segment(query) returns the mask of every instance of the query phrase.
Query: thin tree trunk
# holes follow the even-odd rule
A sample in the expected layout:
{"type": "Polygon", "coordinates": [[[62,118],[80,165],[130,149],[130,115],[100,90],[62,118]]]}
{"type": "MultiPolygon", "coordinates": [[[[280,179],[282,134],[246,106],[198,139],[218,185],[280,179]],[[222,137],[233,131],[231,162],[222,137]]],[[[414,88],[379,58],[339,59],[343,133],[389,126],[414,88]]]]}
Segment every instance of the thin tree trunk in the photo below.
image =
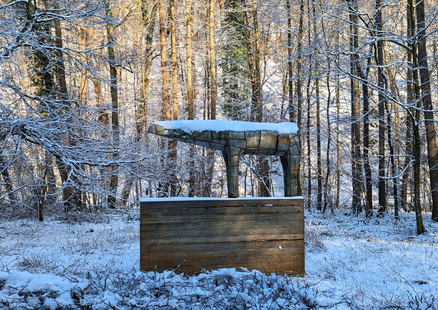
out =
{"type": "MultiPolygon", "coordinates": [[[[302,109],[303,105],[302,86],[302,54],[303,32],[304,16],[304,0],[300,0],[300,8],[299,27],[298,31],[297,54],[297,80],[296,84],[297,106],[297,125],[299,129],[299,144],[300,151],[302,148],[302,134],[301,136],[302,128],[302,109]]],[[[299,170],[298,175],[298,183],[297,194],[302,196],[301,174],[299,170]]],[[[301,170],[301,165],[299,165],[298,169],[301,170]]]]}
{"type": "Polygon", "coordinates": [[[9,172],[9,165],[7,164],[1,149],[0,150],[0,173],[2,176],[6,190],[10,202],[10,206],[15,204],[19,202],[18,201],[14,191],[13,185],[9,172]]]}
{"type": "MultiPolygon", "coordinates": [[[[406,117],[406,139],[405,137],[406,152],[404,166],[405,170],[403,176],[402,192],[401,196],[402,198],[401,205],[402,209],[406,212],[408,211],[407,203],[408,197],[408,184],[410,181],[410,177],[411,171],[410,167],[411,163],[411,158],[414,154],[413,153],[413,144],[412,129],[414,125],[410,122],[412,122],[412,117],[406,117]]],[[[407,60],[408,64],[407,71],[406,91],[407,95],[407,106],[414,105],[416,99],[414,94],[415,88],[413,86],[415,82],[413,75],[413,66],[412,51],[408,50],[407,55],[407,60]]],[[[413,14],[413,8],[409,6],[412,1],[408,0],[407,11],[407,34],[408,38],[412,38],[413,33],[414,29],[411,23],[413,22],[411,14],[413,14]]]]}
{"type": "MultiPolygon", "coordinates": [[[[340,205],[340,190],[341,184],[340,180],[341,174],[341,169],[340,146],[340,105],[341,107],[340,98],[340,80],[341,79],[337,78],[337,82],[335,94],[336,98],[336,121],[337,119],[336,126],[336,169],[336,197],[335,208],[338,209],[340,205]]],[[[338,51],[339,49],[340,43],[339,41],[340,37],[337,31],[335,35],[336,37],[336,45],[338,51]]],[[[340,57],[338,53],[337,58],[338,63],[340,57]]]]}
{"type": "MultiPolygon", "coordinates": [[[[136,122],[135,124],[137,136],[136,137],[136,144],[141,141],[143,133],[147,132],[148,125],[147,122],[147,113],[148,109],[147,100],[147,95],[150,81],[149,76],[152,64],[154,48],[152,48],[153,38],[153,34],[155,27],[157,5],[153,4],[151,9],[146,0],[141,0],[141,9],[142,25],[146,31],[146,35],[141,44],[141,77],[139,97],[139,104],[138,108],[135,112],[135,118],[136,122]]],[[[132,187],[136,180],[135,176],[128,175],[121,194],[122,200],[125,207],[127,206],[128,201],[132,187]]]]}
{"type": "Polygon", "coordinates": [[[292,9],[291,0],[286,0],[287,14],[287,49],[288,53],[287,64],[287,77],[288,99],[288,104],[289,118],[290,122],[297,122],[297,110],[293,103],[293,71],[292,38],[292,9]]]}
{"type": "MultiPolygon", "coordinates": [[[[423,223],[421,211],[421,202],[420,181],[421,159],[421,143],[418,123],[413,120],[412,122],[414,125],[413,131],[414,149],[414,156],[415,160],[414,167],[414,200],[416,219],[417,234],[424,234],[425,230],[423,223]]],[[[417,115],[417,120],[419,117],[419,111],[414,113],[418,114],[417,115]]]]}
{"type": "Polygon", "coordinates": [[[216,69],[216,56],[215,49],[214,26],[214,0],[209,0],[208,18],[209,40],[209,53],[210,75],[210,85],[211,89],[210,100],[210,119],[216,119],[216,110],[217,92],[216,69]]]}
{"type": "Polygon", "coordinates": [[[307,81],[306,89],[307,103],[307,125],[306,131],[307,153],[307,170],[308,177],[307,175],[308,180],[307,189],[307,202],[310,207],[312,196],[312,174],[311,147],[311,134],[310,130],[311,126],[311,110],[310,85],[311,79],[310,81],[310,77],[307,81]]]}
{"type": "MultiPolygon", "coordinates": [[[[397,169],[396,165],[397,165],[395,156],[394,143],[394,139],[392,133],[391,127],[389,125],[387,130],[388,136],[388,141],[390,153],[390,160],[392,168],[391,170],[393,182],[394,209],[395,217],[397,220],[399,216],[399,196],[397,182],[398,177],[398,173],[396,173],[397,169]]],[[[386,104],[387,122],[388,124],[392,124],[392,120],[390,111],[389,110],[387,102],[386,104]]]]}
{"type": "Polygon", "coordinates": [[[304,20],[304,0],[300,0],[300,10],[299,27],[298,31],[297,54],[297,83],[296,87],[297,101],[297,106],[298,110],[297,117],[297,124],[299,129],[301,129],[302,123],[302,105],[303,101],[302,94],[302,64],[303,58],[302,53],[303,36],[304,32],[303,28],[304,20]]]}
{"type": "MultiPolygon", "coordinates": [[[[209,73],[210,97],[209,113],[210,119],[216,119],[217,91],[216,68],[216,57],[215,46],[214,27],[215,23],[214,18],[214,0],[209,0],[208,13],[208,36],[207,34],[208,41],[208,53],[209,73]]],[[[208,189],[204,191],[209,197],[211,194],[211,190],[215,164],[214,160],[215,154],[214,150],[208,148],[207,153],[207,162],[208,168],[206,180],[206,189],[208,189]]],[[[246,182],[245,184],[245,192],[246,190],[246,182]]]]}
{"type": "Polygon", "coordinates": [[[147,0],[141,0],[141,10],[142,24],[146,31],[146,35],[142,43],[141,79],[140,104],[136,125],[138,134],[140,134],[147,131],[148,127],[147,120],[147,95],[149,88],[150,79],[149,77],[152,64],[154,50],[153,46],[153,36],[155,27],[157,12],[157,4],[154,3],[150,9],[147,0]]]}
{"type": "Polygon", "coordinates": [[[425,12],[424,5],[425,0],[416,0],[415,7],[416,9],[418,45],[418,67],[420,72],[424,119],[426,129],[426,133],[428,156],[430,183],[430,187],[432,198],[432,220],[438,223],[438,164],[437,145],[433,109],[429,70],[427,56],[425,12]]]}
{"type": "MultiPolygon", "coordinates": [[[[319,79],[320,70],[319,72],[320,67],[317,59],[315,62],[315,72],[314,70],[315,78],[315,84],[316,118],[316,133],[317,155],[317,210],[322,210],[323,204],[322,200],[323,198],[323,187],[322,164],[322,157],[321,134],[321,111],[320,88],[320,77],[319,79]]],[[[314,0],[312,2],[312,10],[313,32],[314,40],[317,41],[318,39],[317,31],[316,10],[316,5],[314,0]]],[[[316,59],[317,51],[317,47],[315,43],[314,48],[314,56],[316,59]]]]}
{"type": "Polygon", "coordinates": [[[362,83],[363,103],[363,158],[364,162],[365,182],[366,197],[365,206],[365,214],[368,219],[371,216],[373,207],[373,197],[372,180],[372,176],[369,158],[370,141],[369,136],[370,129],[369,128],[369,116],[370,110],[369,105],[369,101],[368,80],[369,70],[371,66],[371,57],[369,57],[367,61],[367,67],[365,72],[359,67],[360,71],[360,75],[363,81],[362,83]]]}
{"type": "MultiPolygon", "coordinates": [[[[65,209],[66,211],[77,210],[82,211],[83,203],[81,198],[82,194],[80,188],[81,185],[74,172],[72,165],[67,165],[59,156],[55,158],[63,185],[63,190],[62,190],[65,209]]],[[[55,26],[55,36],[56,34],[55,43],[56,49],[55,53],[56,59],[56,77],[58,88],[59,86],[58,92],[63,102],[63,108],[66,113],[72,113],[68,100],[68,93],[64,60],[63,55],[63,42],[61,24],[59,20],[56,20],[54,24],[55,26]]],[[[62,138],[68,145],[74,147],[76,142],[69,140],[68,134],[64,134],[62,138]]],[[[47,1],[43,1],[45,5],[48,5],[47,1]]]]}
{"type": "Polygon", "coordinates": [[[110,19],[107,23],[106,28],[106,32],[108,44],[107,48],[108,52],[108,59],[110,78],[110,84],[111,106],[112,110],[111,113],[111,124],[112,142],[115,150],[112,153],[112,158],[114,165],[109,169],[110,177],[109,195],[107,201],[109,208],[115,208],[117,201],[118,173],[118,168],[116,165],[119,155],[119,134],[119,116],[118,112],[119,108],[118,87],[117,64],[115,58],[115,51],[114,47],[115,43],[114,30],[114,26],[111,20],[113,17],[112,9],[110,5],[109,0],[105,0],[105,10],[106,16],[110,19]]]}
{"type": "Polygon", "coordinates": [[[188,119],[193,121],[194,117],[194,112],[193,85],[192,62],[192,52],[191,35],[192,37],[191,28],[191,0],[186,0],[186,53],[186,57],[187,75],[186,80],[187,78],[187,96],[188,104],[187,108],[188,114],[188,119]]]}
{"type": "MultiPolygon", "coordinates": [[[[85,106],[87,103],[88,78],[86,74],[82,74],[80,77],[79,88],[79,100],[82,106],[85,106]]],[[[80,47],[84,50],[87,49],[87,43],[89,35],[87,29],[82,27],[78,27],[78,43],[80,47]]],[[[82,52],[79,56],[81,60],[84,64],[87,64],[87,59],[83,53],[82,52]]]]}
{"type": "MultiPolygon", "coordinates": [[[[326,169],[325,180],[324,197],[324,201],[323,214],[326,210],[328,206],[332,208],[332,206],[329,202],[329,186],[329,180],[331,171],[330,167],[331,139],[331,133],[332,135],[331,127],[330,110],[331,98],[330,77],[327,73],[326,83],[327,87],[327,104],[326,108],[327,122],[327,134],[326,157],[326,169]]],[[[328,70],[330,73],[331,66],[329,58],[328,61],[328,70]]]]}
{"type": "Polygon", "coordinates": [[[379,131],[379,179],[378,183],[379,197],[379,208],[378,210],[379,214],[383,214],[386,210],[386,183],[385,178],[386,174],[385,155],[385,123],[384,112],[386,101],[386,97],[385,93],[387,86],[383,70],[384,61],[383,44],[383,35],[382,12],[382,5],[381,0],[376,0],[376,28],[377,40],[377,57],[376,57],[378,69],[378,84],[379,88],[378,97],[379,131]]]}
{"type": "MultiPolygon", "coordinates": [[[[414,165],[414,206],[416,217],[417,234],[423,234],[425,231],[422,218],[420,181],[421,167],[421,142],[419,129],[420,113],[421,104],[420,95],[418,70],[417,63],[418,65],[417,56],[417,44],[411,43],[412,61],[415,67],[413,69],[414,90],[416,106],[416,109],[411,109],[410,112],[411,122],[413,126],[413,143],[414,165]]],[[[411,29],[407,32],[412,34],[416,33],[415,8],[413,0],[408,0],[408,18],[410,22],[411,29]]]]}
{"type": "MultiPolygon", "coordinates": [[[[252,0],[251,12],[252,20],[252,24],[250,28],[247,11],[243,11],[243,22],[245,27],[246,37],[246,43],[248,51],[248,65],[250,73],[250,79],[252,92],[250,117],[251,121],[262,122],[263,118],[262,99],[261,95],[262,85],[261,81],[260,58],[259,29],[258,20],[258,15],[257,0],[252,0]]],[[[264,197],[270,196],[270,192],[269,190],[270,186],[269,167],[268,161],[264,157],[260,156],[257,160],[260,173],[260,178],[258,182],[259,196],[264,197]]]]}
{"type": "Polygon", "coordinates": [[[359,59],[357,52],[359,46],[358,37],[358,23],[357,0],[355,0],[349,3],[350,32],[351,30],[350,39],[350,44],[351,54],[350,58],[351,82],[351,126],[352,160],[352,186],[353,190],[352,207],[353,213],[358,214],[361,210],[361,174],[361,157],[360,146],[361,142],[360,133],[360,124],[359,120],[360,116],[360,95],[359,82],[355,79],[358,75],[359,59]]]}
{"type": "MultiPolygon", "coordinates": [[[[194,94],[193,83],[192,60],[192,45],[191,41],[192,37],[192,33],[191,26],[192,28],[191,0],[186,0],[186,40],[186,59],[187,75],[186,79],[187,83],[187,105],[188,119],[193,121],[194,117],[194,94]]],[[[188,197],[195,197],[195,191],[196,175],[194,170],[195,168],[194,158],[195,154],[195,150],[193,146],[190,146],[189,151],[190,162],[189,164],[190,168],[189,185],[189,190],[188,197]]]]}
{"type": "Polygon", "coordinates": [[[175,0],[170,0],[169,4],[170,8],[171,30],[171,51],[172,73],[172,95],[171,93],[173,104],[173,120],[178,120],[178,95],[177,97],[178,89],[178,79],[177,62],[176,39],[176,31],[175,8],[175,0]]]}
{"type": "MultiPolygon", "coordinates": [[[[160,46],[161,68],[161,89],[162,87],[161,98],[162,102],[161,109],[161,120],[172,120],[173,116],[173,110],[169,82],[167,51],[167,40],[166,35],[167,31],[166,22],[166,12],[164,0],[159,0],[158,6],[159,16],[159,26],[160,46]]],[[[167,180],[159,183],[159,196],[174,196],[176,192],[175,176],[176,146],[176,142],[171,141],[166,145],[170,152],[167,159],[163,159],[163,166],[166,166],[168,173],[167,180]]],[[[162,147],[165,148],[165,143],[162,139],[162,147]]]]}
{"type": "Polygon", "coordinates": [[[161,68],[161,80],[162,92],[161,97],[162,103],[162,107],[161,111],[162,115],[162,120],[172,120],[172,116],[171,101],[169,87],[169,79],[167,61],[167,44],[166,31],[167,33],[166,24],[166,12],[164,4],[164,0],[159,0],[159,24],[160,46],[161,68]]]}

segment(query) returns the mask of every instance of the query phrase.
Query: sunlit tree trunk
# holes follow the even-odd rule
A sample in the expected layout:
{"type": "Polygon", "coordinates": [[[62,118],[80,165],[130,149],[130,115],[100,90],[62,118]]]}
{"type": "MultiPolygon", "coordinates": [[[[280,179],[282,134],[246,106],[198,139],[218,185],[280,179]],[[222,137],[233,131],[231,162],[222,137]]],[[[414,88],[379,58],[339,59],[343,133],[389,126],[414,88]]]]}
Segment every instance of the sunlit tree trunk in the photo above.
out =
{"type": "MultiPolygon", "coordinates": [[[[413,143],[414,165],[414,206],[416,217],[417,234],[423,234],[425,231],[422,218],[420,181],[421,167],[421,142],[419,129],[421,105],[419,80],[418,71],[418,61],[417,59],[418,47],[415,41],[411,41],[411,55],[413,68],[414,93],[415,95],[416,109],[410,109],[408,110],[411,123],[413,126],[413,143]]],[[[412,37],[416,32],[415,8],[413,0],[408,0],[407,6],[408,8],[408,16],[410,29],[408,29],[408,34],[412,34],[412,37]]]]}
{"type": "Polygon", "coordinates": [[[211,89],[210,100],[210,119],[216,119],[216,111],[217,91],[216,68],[216,55],[215,48],[214,25],[214,0],[209,0],[208,18],[209,40],[209,52],[210,74],[210,85],[211,89]]]}
{"type": "MultiPolygon", "coordinates": [[[[56,48],[55,53],[55,67],[53,71],[49,66],[49,60],[46,55],[41,54],[39,57],[44,57],[37,60],[43,62],[47,61],[47,68],[45,68],[43,77],[45,90],[47,93],[54,92],[62,103],[61,113],[74,113],[70,107],[68,90],[67,88],[66,73],[63,52],[63,38],[61,24],[59,20],[55,20],[54,24],[55,32],[55,44],[56,48]],[[55,82],[57,87],[55,92],[55,82]]],[[[80,188],[81,185],[75,174],[73,164],[67,164],[60,156],[56,156],[55,158],[63,185],[62,190],[64,207],[65,211],[77,210],[82,211],[83,204],[82,199],[82,194],[80,188]]],[[[73,147],[77,144],[74,140],[70,140],[68,132],[64,132],[59,134],[62,141],[66,144],[73,147]]],[[[43,1],[45,9],[49,8],[51,4],[47,0],[43,1]]],[[[32,10],[32,5],[29,1],[27,8],[28,10],[32,10]]],[[[30,11],[27,16],[31,16],[30,11]]],[[[72,120],[72,116],[70,115],[70,120],[72,120]]]]}
{"type": "Polygon", "coordinates": [[[369,158],[370,142],[369,114],[370,112],[369,99],[370,99],[368,83],[368,78],[369,72],[371,65],[371,57],[368,57],[366,69],[365,71],[359,67],[360,71],[359,74],[362,80],[363,113],[363,157],[365,177],[365,192],[366,196],[365,203],[365,213],[366,217],[370,217],[372,212],[373,204],[372,176],[370,162],[369,158]]]}
{"type": "Polygon", "coordinates": [[[107,201],[109,208],[115,208],[117,200],[118,176],[118,168],[115,163],[119,156],[119,129],[119,110],[118,87],[117,64],[115,58],[115,52],[114,45],[115,47],[114,26],[112,21],[113,17],[113,12],[109,0],[105,0],[105,9],[106,17],[110,19],[107,22],[106,28],[108,59],[110,78],[110,85],[111,107],[112,108],[111,115],[111,125],[112,141],[114,149],[112,153],[112,159],[114,163],[109,169],[110,175],[110,193],[107,201]]]}
{"type": "Polygon", "coordinates": [[[384,59],[383,48],[383,34],[382,11],[382,4],[381,0],[376,0],[375,7],[376,5],[376,25],[375,25],[377,37],[377,55],[376,57],[378,69],[378,88],[379,86],[378,98],[379,131],[379,179],[378,183],[379,201],[379,207],[378,212],[381,214],[386,211],[386,183],[385,179],[386,175],[385,154],[385,119],[384,112],[386,101],[386,96],[385,94],[387,86],[383,70],[384,59]]]}
{"type": "Polygon", "coordinates": [[[297,122],[297,109],[293,103],[293,58],[292,51],[293,53],[292,36],[292,3],[291,5],[292,0],[286,0],[287,14],[287,76],[288,102],[289,120],[292,122],[297,122]]]}
{"type": "MultiPolygon", "coordinates": [[[[245,27],[246,37],[246,42],[248,53],[248,65],[250,73],[250,79],[252,92],[251,103],[250,121],[261,122],[263,121],[262,95],[260,52],[258,14],[258,9],[257,0],[252,0],[251,7],[251,16],[252,24],[250,24],[249,17],[246,9],[243,13],[243,22],[245,27]]],[[[261,156],[257,158],[260,176],[258,180],[258,196],[265,197],[270,196],[270,186],[271,182],[269,174],[269,167],[268,160],[264,157],[261,156]]],[[[248,12],[249,10],[249,4],[248,6],[248,12]]]]}
{"type": "MultiPolygon", "coordinates": [[[[410,183],[411,169],[411,158],[414,154],[413,153],[413,144],[412,129],[414,125],[412,123],[413,117],[406,117],[406,130],[405,139],[406,151],[404,165],[404,170],[402,187],[401,200],[402,198],[401,205],[402,209],[406,212],[408,211],[407,203],[408,197],[408,184],[410,183]]],[[[406,76],[407,76],[406,80],[407,106],[415,104],[415,89],[414,85],[415,81],[413,75],[413,68],[412,50],[407,50],[407,60],[408,64],[406,76]]],[[[408,38],[412,38],[413,32],[413,28],[411,24],[413,16],[411,16],[413,12],[410,6],[411,1],[407,0],[407,34],[408,38]]],[[[411,46],[412,49],[412,43],[411,46]]]]}
{"type": "MultiPolygon", "coordinates": [[[[147,95],[149,88],[150,79],[149,77],[152,64],[154,49],[152,45],[153,43],[153,33],[155,29],[155,25],[157,9],[156,3],[151,4],[145,0],[140,0],[141,20],[141,27],[145,30],[146,34],[144,38],[142,38],[141,45],[141,61],[140,84],[138,107],[135,112],[136,143],[138,143],[147,137],[145,134],[148,128],[147,119],[148,106],[147,101],[147,95]]],[[[132,187],[137,178],[132,175],[128,175],[122,191],[122,200],[125,207],[127,206],[128,201],[132,187]]]]}
{"type": "Polygon", "coordinates": [[[360,146],[361,142],[360,133],[360,94],[359,83],[355,77],[358,77],[359,56],[357,52],[359,46],[358,35],[358,21],[359,19],[357,11],[357,0],[349,2],[350,36],[350,51],[351,55],[350,58],[351,88],[351,128],[352,160],[352,188],[353,192],[352,203],[352,209],[355,214],[358,214],[361,210],[361,174],[361,157],[360,146]]]}
{"type": "MultiPolygon", "coordinates": [[[[317,200],[316,202],[317,210],[322,210],[323,204],[322,200],[323,198],[323,187],[322,164],[322,156],[321,133],[321,110],[320,87],[320,65],[318,59],[316,59],[315,64],[315,70],[314,72],[315,76],[314,80],[315,86],[316,117],[316,141],[317,147],[316,151],[317,155],[317,200]]],[[[318,40],[318,27],[316,17],[316,4],[314,0],[312,2],[312,8],[311,15],[312,13],[313,31],[313,38],[315,42],[318,40]]],[[[314,57],[316,58],[318,54],[317,51],[317,46],[318,45],[314,44],[314,57]]]]}
{"type": "Polygon", "coordinates": [[[297,124],[299,129],[301,129],[302,123],[302,109],[303,103],[302,86],[302,82],[303,76],[302,78],[303,52],[302,48],[304,29],[303,31],[304,19],[304,0],[300,0],[299,23],[298,33],[297,52],[297,80],[296,84],[297,104],[297,124]]]}
{"type": "MultiPolygon", "coordinates": [[[[188,116],[186,117],[190,120],[194,120],[194,92],[193,83],[192,60],[192,27],[191,0],[186,0],[185,4],[186,14],[186,60],[187,74],[186,78],[187,86],[187,110],[188,116]]],[[[196,177],[194,158],[195,154],[195,150],[193,146],[190,146],[189,151],[190,162],[189,164],[190,174],[188,183],[189,191],[188,195],[192,198],[195,195],[196,177]]]]}
{"type": "Polygon", "coordinates": [[[172,73],[172,95],[173,113],[172,117],[174,121],[178,119],[178,77],[177,66],[176,35],[176,31],[175,8],[175,0],[170,0],[169,4],[170,8],[171,30],[171,51],[172,73]]]}
{"type": "Polygon", "coordinates": [[[188,117],[189,121],[194,119],[194,110],[193,85],[192,62],[192,45],[191,41],[192,33],[191,29],[192,25],[191,2],[191,0],[186,0],[186,57],[187,75],[186,80],[187,78],[187,94],[188,106],[187,104],[188,117]]]}
{"type": "MultiPolygon", "coordinates": [[[[337,81],[335,94],[336,98],[336,156],[336,195],[335,208],[338,209],[340,205],[340,194],[341,184],[340,180],[341,174],[341,167],[340,144],[340,109],[341,105],[340,100],[340,80],[338,77],[337,81]]],[[[338,51],[340,43],[339,41],[340,37],[338,32],[335,34],[336,38],[336,45],[338,51]]],[[[337,60],[338,64],[340,56],[338,53],[336,62],[337,60]]]]}
{"type": "MultiPolygon", "coordinates": [[[[215,0],[209,0],[208,13],[207,11],[208,21],[208,33],[207,37],[208,49],[209,76],[210,96],[209,115],[210,119],[216,119],[217,92],[216,65],[216,58],[214,30],[215,23],[214,16],[214,10],[215,0]]],[[[208,162],[207,160],[208,169],[204,193],[210,197],[215,163],[214,162],[215,153],[213,149],[208,149],[207,154],[208,162]]],[[[246,188],[246,181],[245,183],[245,190],[246,188]]]]}
{"type": "Polygon", "coordinates": [[[430,186],[432,198],[432,220],[438,223],[438,163],[437,146],[435,125],[432,100],[429,70],[427,56],[427,44],[425,16],[425,0],[416,0],[415,5],[416,10],[418,57],[418,66],[421,79],[421,87],[423,106],[424,120],[426,129],[426,133],[428,156],[430,182],[430,186]]]}
{"type": "MultiPolygon", "coordinates": [[[[159,0],[158,4],[159,18],[160,55],[161,61],[161,120],[172,120],[174,111],[173,109],[170,91],[168,60],[167,55],[167,43],[166,10],[164,0],[159,0]]],[[[162,141],[162,147],[170,150],[167,158],[163,159],[163,164],[161,164],[167,168],[168,173],[164,182],[160,182],[159,189],[159,196],[175,196],[176,192],[175,172],[176,152],[176,142],[172,141],[169,141],[166,147],[166,141],[162,141]]]]}
{"type": "Polygon", "coordinates": [[[9,172],[9,165],[8,165],[4,156],[1,149],[0,150],[0,173],[3,179],[3,180],[8,197],[11,205],[15,205],[18,201],[14,191],[14,187],[9,172]]]}
{"type": "MultiPolygon", "coordinates": [[[[331,158],[330,156],[331,152],[330,147],[331,149],[331,138],[332,132],[331,128],[330,107],[332,99],[331,96],[332,95],[330,81],[330,76],[331,75],[327,74],[326,82],[327,90],[327,103],[326,107],[327,127],[327,133],[326,156],[326,171],[324,179],[324,199],[323,212],[327,211],[327,207],[332,207],[329,201],[329,191],[332,187],[329,184],[331,169],[330,162],[331,158]]],[[[326,59],[328,60],[328,73],[331,69],[330,59],[326,59]]]]}

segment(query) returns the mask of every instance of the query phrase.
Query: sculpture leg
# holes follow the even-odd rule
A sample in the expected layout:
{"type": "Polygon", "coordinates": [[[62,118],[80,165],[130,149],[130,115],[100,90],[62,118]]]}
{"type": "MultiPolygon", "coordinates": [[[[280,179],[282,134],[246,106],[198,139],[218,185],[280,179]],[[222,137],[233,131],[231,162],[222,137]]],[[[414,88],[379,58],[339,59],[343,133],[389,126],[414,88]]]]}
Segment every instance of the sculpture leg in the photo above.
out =
{"type": "Polygon", "coordinates": [[[222,151],[223,155],[226,166],[227,179],[228,195],[229,198],[238,198],[238,179],[239,157],[243,153],[240,148],[227,146],[223,152],[222,151]]]}
{"type": "Polygon", "coordinates": [[[290,197],[297,196],[298,192],[299,172],[299,155],[293,155],[289,152],[284,155],[285,156],[280,156],[280,160],[282,165],[284,178],[284,193],[285,197],[290,197]]]}

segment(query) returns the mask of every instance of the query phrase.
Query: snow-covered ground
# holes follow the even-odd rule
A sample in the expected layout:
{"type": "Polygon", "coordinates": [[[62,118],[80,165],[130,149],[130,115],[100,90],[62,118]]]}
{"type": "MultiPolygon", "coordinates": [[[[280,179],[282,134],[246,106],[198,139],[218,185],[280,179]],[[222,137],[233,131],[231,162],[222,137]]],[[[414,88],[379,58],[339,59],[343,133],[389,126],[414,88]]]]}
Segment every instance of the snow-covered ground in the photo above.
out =
{"type": "Polygon", "coordinates": [[[190,277],[169,271],[164,273],[139,273],[139,211],[134,212],[91,216],[93,220],[80,223],[60,221],[53,218],[41,223],[35,220],[24,219],[9,221],[0,221],[0,309],[277,309],[302,309],[313,308],[336,309],[438,309],[438,224],[430,222],[430,214],[425,214],[424,218],[427,234],[416,236],[414,214],[401,214],[400,220],[395,221],[392,214],[370,220],[345,214],[345,210],[332,214],[306,213],[306,276],[299,278],[291,278],[278,275],[264,275],[256,271],[221,269],[190,277]]]}

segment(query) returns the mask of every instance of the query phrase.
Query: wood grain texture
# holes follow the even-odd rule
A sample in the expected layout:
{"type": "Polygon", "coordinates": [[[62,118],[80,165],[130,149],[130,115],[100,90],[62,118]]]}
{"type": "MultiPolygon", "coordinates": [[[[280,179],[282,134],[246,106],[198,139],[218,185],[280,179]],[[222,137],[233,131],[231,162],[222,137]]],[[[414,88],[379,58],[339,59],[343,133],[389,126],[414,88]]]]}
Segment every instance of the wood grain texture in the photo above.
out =
{"type": "Polygon", "coordinates": [[[236,267],[243,267],[249,270],[256,269],[266,273],[274,272],[280,274],[299,275],[304,274],[304,219],[303,200],[300,196],[291,198],[277,199],[268,198],[252,199],[213,199],[159,200],[147,201],[146,199],[141,201],[141,236],[140,240],[141,270],[147,271],[154,270],[160,271],[171,269],[189,274],[196,274],[205,269],[211,270],[221,268],[236,267]]]}

